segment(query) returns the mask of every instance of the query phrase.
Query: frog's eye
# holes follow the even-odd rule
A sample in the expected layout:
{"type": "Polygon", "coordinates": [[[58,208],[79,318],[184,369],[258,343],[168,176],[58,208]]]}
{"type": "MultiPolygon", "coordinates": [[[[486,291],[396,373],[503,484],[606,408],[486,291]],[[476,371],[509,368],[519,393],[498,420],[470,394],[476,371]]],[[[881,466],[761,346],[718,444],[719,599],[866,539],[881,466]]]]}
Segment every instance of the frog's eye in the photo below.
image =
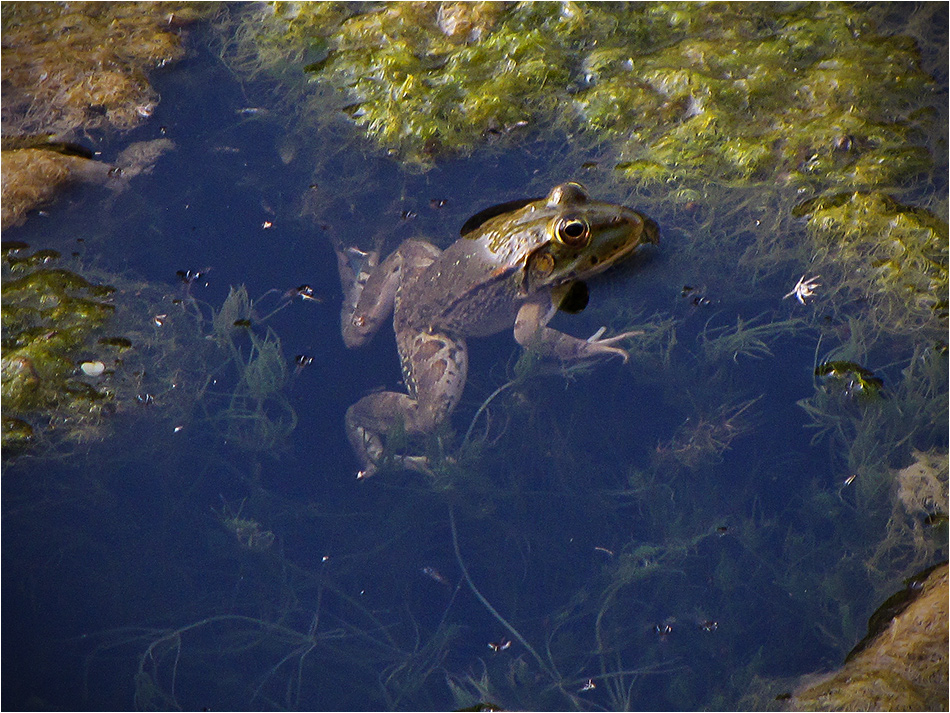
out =
{"type": "Polygon", "coordinates": [[[554,236],[558,241],[571,248],[582,248],[587,246],[590,241],[590,227],[588,222],[582,218],[577,216],[566,216],[558,219],[554,227],[554,236]]]}

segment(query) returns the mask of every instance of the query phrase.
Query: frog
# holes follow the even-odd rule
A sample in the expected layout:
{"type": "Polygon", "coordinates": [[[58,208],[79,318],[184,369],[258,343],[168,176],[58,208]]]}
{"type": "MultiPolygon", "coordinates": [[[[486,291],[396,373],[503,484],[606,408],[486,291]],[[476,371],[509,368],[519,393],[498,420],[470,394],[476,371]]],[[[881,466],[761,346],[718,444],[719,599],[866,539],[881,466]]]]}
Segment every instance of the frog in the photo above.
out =
{"type": "MultiPolygon", "coordinates": [[[[573,312],[587,304],[586,280],[632,255],[640,245],[659,243],[659,228],[654,221],[631,208],[593,199],[581,183],[569,182],[555,186],[545,197],[506,202],[475,214],[463,225],[459,239],[444,250],[421,238],[408,238],[381,262],[379,250],[366,252],[337,243],[335,247],[343,296],[341,331],[346,348],[356,349],[368,343],[391,314],[406,392],[384,391],[368,394],[347,409],[344,428],[361,467],[356,475],[361,480],[377,473],[385,453],[384,438],[399,427],[410,437],[432,435],[450,416],[460,400],[467,379],[468,361],[467,339],[484,337],[510,328],[517,343],[544,358],[570,364],[613,357],[627,361],[630,355],[620,344],[639,333],[628,331],[605,338],[603,328],[586,340],[546,326],[560,308],[573,312]]],[[[427,457],[420,455],[398,455],[389,462],[409,470],[432,474],[427,457]]]]}

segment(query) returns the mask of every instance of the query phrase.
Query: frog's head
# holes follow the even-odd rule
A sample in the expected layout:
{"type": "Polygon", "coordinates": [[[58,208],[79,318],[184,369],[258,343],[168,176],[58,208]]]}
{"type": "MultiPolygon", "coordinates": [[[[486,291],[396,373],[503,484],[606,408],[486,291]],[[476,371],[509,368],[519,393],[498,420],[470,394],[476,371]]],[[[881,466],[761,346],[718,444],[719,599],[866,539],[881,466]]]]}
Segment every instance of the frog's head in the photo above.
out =
{"type": "Polygon", "coordinates": [[[619,205],[593,200],[580,184],[572,182],[555,186],[544,200],[544,206],[537,213],[548,215],[544,226],[545,240],[527,256],[524,274],[524,290],[529,293],[584,279],[601,272],[632,254],[640,244],[659,242],[659,230],[655,222],[633,210],[619,205]]]}

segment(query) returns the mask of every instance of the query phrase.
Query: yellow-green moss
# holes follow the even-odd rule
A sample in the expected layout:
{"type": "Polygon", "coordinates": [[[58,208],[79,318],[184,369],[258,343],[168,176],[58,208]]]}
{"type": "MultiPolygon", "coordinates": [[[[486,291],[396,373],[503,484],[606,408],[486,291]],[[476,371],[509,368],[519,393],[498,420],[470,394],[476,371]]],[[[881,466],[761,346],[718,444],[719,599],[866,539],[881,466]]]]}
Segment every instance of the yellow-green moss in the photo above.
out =
{"type": "Polygon", "coordinates": [[[814,242],[815,250],[813,259],[817,268],[828,275],[830,270],[839,278],[829,284],[840,284],[846,290],[860,290],[861,294],[851,296],[870,300],[879,313],[878,320],[891,332],[911,332],[929,323],[945,323],[947,316],[948,268],[948,247],[950,236],[947,223],[929,211],[902,204],[882,193],[853,192],[830,195],[801,204],[794,212],[807,217],[807,229],[814,242]]]}
{"type": "Polygon", "coordinates": [[[3,29],[2,72],[5,106],[4,133],[67,132],[80,128],[91,129],[107,127],[129,130],[151,115],[159,98],[148,82],[149,71],[181,58],[184,51],[176,27],[198,16],[197,8],[180,3],[58,3],[4,2],[1,16],[3,29]]]}
{"type": "Polygon", "coordinates": [[[796,693],[791,702],[791,709],[817,711],[851,711],[874,710],[894,711],[945,710],[948,705],[948,663],[947,650],[948,628],[948,589],[947,566],[943,565],[932,573],[922,585],[922,592],[866,649],[858,654],[841,669],[822,681],[810,685],[796,693]]]}
{"type": "MultiPolygon", "coordinates": [[[[352,120],[384,148],[410,160],[426,162],[445,152],[465,152],[482,143],[487,133],[502,133],[526,124],[595,132],[619,145],[622,159],[642,159],[664,166],[670,179],[682,181],[763,180],[878,184],[928,167],[914,152],[901,161],[912,126],[904,120],[936,91],[932,80],[918,68],[917,50],[910,38],[887,36],[875,31],[873,10],[840,4],[759,5],[651,3],[622,5],[591,3],[428,3],[333,4],[275,3],[270,14],[249,16],[259,66],[306,71],[316,85],[331,88],[352,120]]],[[[326,109],[325,95],[311,109],[326,109]]]]}
{"type": "Polygon", "coordinates": [[[109,386],[84,379],[79,368],[84,351],[93,338],[100,335],[115,309],[110,299],[113,288],[91,282],[74,272],[54,266],[58,258],[51,250],[21,258],[13,249],[3,254],[2,358],[3,444],[22,444],[32,438],[34,428],[29,423],[32,418],[36,426],[57,423],[80,440],[97,427],[99,419],[111,407],[115,394],[109,386]]]}

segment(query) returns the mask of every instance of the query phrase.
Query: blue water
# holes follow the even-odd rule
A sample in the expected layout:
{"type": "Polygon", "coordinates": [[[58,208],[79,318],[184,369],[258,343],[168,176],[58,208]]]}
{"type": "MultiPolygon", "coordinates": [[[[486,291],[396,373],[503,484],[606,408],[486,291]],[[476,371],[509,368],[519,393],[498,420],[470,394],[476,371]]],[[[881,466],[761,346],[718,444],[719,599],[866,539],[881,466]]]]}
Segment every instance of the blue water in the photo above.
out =
{"type": "MultiPolygon", "coordinates": [[[[118,414],[109,439],[77,447],[60,459],[23,456],[5,464],[3,479],[3,708],[100,709],[143,707],[199,709],[442,709],[460,707],[445,680],[487,674],[494,687],[484,700],[526,708],[613,708],[624,691],[631,709],[735,708],[754,677],[790,677],[839,665],[878,602],[840,585],[849,572],[846,554],[821,549],[843,540],[828,518],[811,520],[810,497],[825,492],[834,506],[844,472],[840,454],[826,440],[813,444],[799,400],[814,394],[815,328],[773,339],[766,358],[737,357],[723,368],[696,363],[675,373],[691,383],[671,384],[655,362],[607,363],[575,377],[538,376],[493,406],[490,443],[447,490],[414,473],[394,472],[361,483],[341,424],[346,407],[375,387],[401,388],[393,335],[385,329],[363,351],[347,352],[339,335],[339,287],[330,236],[367,248],[384,236],[387,251],[410,235],[425,235],[445,247],[468,216],[494,203],[543,192],[556,181],[586,179],[582,161],[551,143],[533,142],[447,161],[427,172],[409,172],[361,147],[344,129],[315,131],[301,155],[320,153],[319,174],[305,158],[283,165],[276,152],[287,132],[264,86],[241,85],[195,30],[188,59],[154,78],[163,99],[151,120],[128,136],[101,140],[107,161],[130,141],[170,137],[178,147],[119,196],[89,185],[72,189],[42,216],[3,237],[78,255],[78,264],[159,286],[172,297],[191,297],[219,309],[231,286],[245,285],[251,298],[310,284],[322,301],[295,301],[270,319],[291,373],[296,354],[314,357],[283,391],[299,421],[281,446],[256,453],[222,438],[202,416],[201,404],[181,421],[118,414]],[[656,467],[657,449],[703,413],[758,398],[728,450],[696,470],[656,467]],[[254,520],[276,537],[264,551],[249,550],[221,524],[220,512],[254,520]],[[518,642],[464,581],[453,543],[450,510],[455,516],[460,554],[478,591],[525,639],[518,642]],[[818,560],[842,563],[839,579],[815,580],[818,560]],[[306,192],[317,192],[318,221],[299,216],[306,192]],[[850,621],[829,636],[828,627],[853,595],[850,621]],[[175,275],[180,269],[204,272],[187,294],[175,275]],[[641,572],[616,589],[622,557],[641,572]],[[610,599],[602,643],[594,635],[597,611],[610,599]],[[706,381],[730,386],[720,402],[701,388],[706,381]],[[793,538],[802,539],[801,559],[783,559],[793,538]],[[800,566],[805,580],[793,587],[787,567],[800,566]]],[[[671,215],[654,214],[665,235],[662,245],[592,284],[592,305],[580,315],[558,315],[554,326],[576,335],[590,334],[611,318],[604,305],[632,302],[643,317],[675,317],[679,343],[694,346],[703,330],[766,314],[775,321],[796,314],[796,302],[781,300],[789,275],[768,275],[751,298],[702,266],[682,262],[688,230],[671,215]],[[710,305],[693,305],[683,285],[709,285],[710,305]]],[[[509,333],[471,342],[470,379],[453,424],[459,440],[482,401],[508,379],[519,350],[509,333]]],[[[915,447],[946,444],[937,429],[915,447]]]]}

